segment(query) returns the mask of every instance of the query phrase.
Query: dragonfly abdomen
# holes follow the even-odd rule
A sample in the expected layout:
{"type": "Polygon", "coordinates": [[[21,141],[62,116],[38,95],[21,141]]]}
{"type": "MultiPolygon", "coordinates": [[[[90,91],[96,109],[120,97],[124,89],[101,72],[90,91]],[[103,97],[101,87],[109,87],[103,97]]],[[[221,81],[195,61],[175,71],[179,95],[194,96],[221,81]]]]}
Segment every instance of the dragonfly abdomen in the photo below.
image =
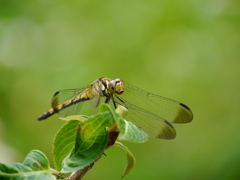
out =
{"type": "Polygon", "coordinates": [[[77,103],[91,99],[91,98],[88,92],[87,91],[67,101],[52,108],[41,115],[36,119],[41,120],[43,120],[64,109],[68,107],[77,103]]]}
{"type": "Polygon", "coordinates": [[[51,109],[47,111],[38,117],[37,120],[43,120],[49,117],[55,113],[53,108],[51,108],[51,109]]]}

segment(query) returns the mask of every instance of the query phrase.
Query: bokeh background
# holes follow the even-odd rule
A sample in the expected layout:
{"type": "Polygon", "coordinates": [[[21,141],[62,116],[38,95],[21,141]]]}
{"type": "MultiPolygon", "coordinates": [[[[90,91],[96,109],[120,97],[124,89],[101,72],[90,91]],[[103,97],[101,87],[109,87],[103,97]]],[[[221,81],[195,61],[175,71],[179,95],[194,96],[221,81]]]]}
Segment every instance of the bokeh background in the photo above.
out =
{"type": "MultiPolygon", "coordinates": [[[[52,162],[52,142],[55,134],[64,123],[57,119],[57,115],[39,123],[36,119],[39,115],[50,108],[51,97],[57,90],[80,87],[91,83],[99,77],[120,78],[129,83],[151,92],[185,103],[193,110],[194,118],[192,123],[181,125],[175,125],[177,136],[175,140],[168,140],[150,139],[147,143],[139,144],[123,142],[133,153],[137,161],[136,167],[124,179],[152,180],[161,179],[173,180],[178,179],[190,180],[195,179],[240,179],[240,134],[239,130],[240,122],[240,92],[240,1],[222,0],[205,0],[201,1],[191,0],[158,0],[88,1],[24,0],[20,1],[14,0],[7,1],[1,0],[0,5],[0,161],[9,164],[16,162],[21,162],[30,150],[38,149],[44,152],[52,162]]],[[[122,149],[112,148],[106,151],[107,156],[102,158],[83,179],[120,179],[126,163],[126,157],[122,149]]]]}

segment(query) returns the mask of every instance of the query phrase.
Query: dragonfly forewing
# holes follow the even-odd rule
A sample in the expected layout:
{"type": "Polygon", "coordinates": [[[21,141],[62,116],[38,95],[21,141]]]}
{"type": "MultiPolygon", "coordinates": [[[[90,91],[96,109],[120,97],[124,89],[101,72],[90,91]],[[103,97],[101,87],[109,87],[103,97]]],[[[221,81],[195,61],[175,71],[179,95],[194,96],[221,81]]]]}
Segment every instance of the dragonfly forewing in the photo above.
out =
{"type": "Polygon", "coordinates": [[[125,91],[123,95],[121,95],[121,99],[123,99],[129,107],[132,103],[140,108],[155,114],[165,120],[175,123],[186,123],[191,122],[193,118],[193,114],[191,110],[185,105],[177,101],[153,94],[128,84],[125,84],[125,91]]]}

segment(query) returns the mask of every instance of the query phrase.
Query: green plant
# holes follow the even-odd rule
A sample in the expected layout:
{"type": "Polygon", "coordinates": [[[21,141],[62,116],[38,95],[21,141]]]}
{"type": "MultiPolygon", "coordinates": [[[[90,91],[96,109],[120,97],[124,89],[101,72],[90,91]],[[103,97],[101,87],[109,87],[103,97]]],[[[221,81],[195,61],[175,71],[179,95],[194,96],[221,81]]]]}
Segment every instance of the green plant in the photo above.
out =
{"type": "Polygon", "coordinates": [[[134,142],[142,142],[146,141],[148,137],[147,134],[131,122],[127,121],[123,118],[127,111],[124,107],[120,106],[116,109],[116,113],[108,104],[102,104],[99,109],[99,113],[92,116],[70,116],[60,119],[67,121],[65,125],[57,132],[53,144],[53,156],[55,167],[55,169],[51,168],[47,157],[40,150],[32,150],[26,157],[23,163],[15,163],[9,166],[2,163],[0,163],[0,179],[8,179],[15,180],[22,179],[47,180],[60,179],[77,180],[81,179],[84,175],[104,153],[105,150],[111,147],[120,147],[126,152],[127,158],[127,164],[122,177],[129,173],[135,165],[135,160],[131,152],[121,143],[116,141],[116,139],[134,142]],[[68,176],[69,172],[72,175],[68,176]]]}

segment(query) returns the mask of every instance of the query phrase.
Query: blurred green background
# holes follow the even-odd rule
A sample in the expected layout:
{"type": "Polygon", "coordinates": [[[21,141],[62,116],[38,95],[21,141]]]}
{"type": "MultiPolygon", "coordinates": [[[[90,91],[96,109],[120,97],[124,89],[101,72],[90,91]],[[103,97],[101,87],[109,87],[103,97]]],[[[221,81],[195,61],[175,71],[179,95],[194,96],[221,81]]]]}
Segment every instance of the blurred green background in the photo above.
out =
{"type": "MultiPolygon", "coordinates": [[[[5,1],[1,0],[0,6],[0,161],[9,164],[16,162],[21,162],[30,150],[37,149],[42,151],[52,160],[52,142],[55,134],[64,123],[57,119],[57,115],[39,123],[36,119],[39,115],[50,108],[51,97],[57,90],[80,87],[91,83],[99,77],[120,78],[129,83],[151,92],[185,103],[193,110],[194,116],[193,122],[185,125],[174,125],[177,131],[177,136],[175,140],[168,140],[150,139],[147,143],[139,144],[123,142],[133,153],[137,161],[136,167],[124,179],[152,180],[161,179],[173,180],[178,179],[190,180],[195,179],[240,179],[240,134],[239,130],[240,122],[240,90],[240,1],[221,0],[217,1],[213,0],[206,1],[186,0],[179,1],[173,0],[152,1],[142,0],[107,1],[88,1],[24,0],[20,1],[14,0],[5,1]]],[[[107,156],[102,158],[83,179],[120,179],[126,163],[126,157],[122,149],[112,148],[106,151],[107,156]]]]}

